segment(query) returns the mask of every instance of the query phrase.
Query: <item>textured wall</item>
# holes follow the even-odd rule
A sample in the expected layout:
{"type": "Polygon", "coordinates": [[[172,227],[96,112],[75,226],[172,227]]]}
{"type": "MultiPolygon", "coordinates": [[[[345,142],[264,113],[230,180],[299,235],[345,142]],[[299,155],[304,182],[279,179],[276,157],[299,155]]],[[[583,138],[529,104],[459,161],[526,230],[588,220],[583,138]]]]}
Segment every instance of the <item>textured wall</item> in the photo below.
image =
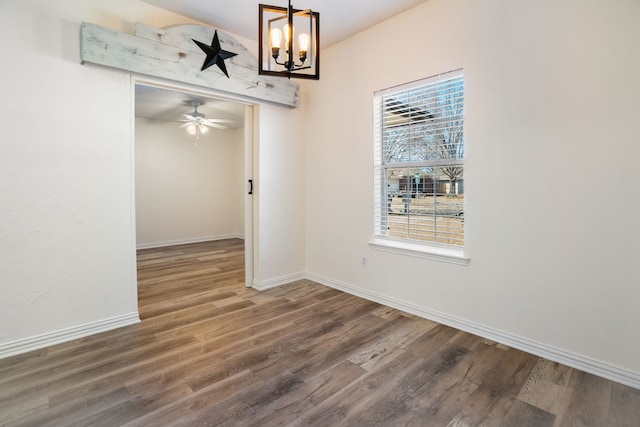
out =
{"type": "Polygon", "coordinates": [[[634,1],[593,2],[432,0],[322,52],[323,78],[308,89],[306,220],[307,271],[316,276],[409,304],[454,319],[571,354],[640,373],[640,342],[638,336],[640,289],[639,228],[634,214],[639,211],[640,168],[635,164],[640,154],[640,79],[639,33],[640,5],[634,1]],[[465,216],[467,267],[370,250],[368,243],[373,233],[372,96],[378,90],[464,67],[466,94],[465,216]],[[361,256],[368,256],[368,267],[361,267],[361,256]]]}
{"type": "MultiPolygon", "coordinates": [[[[3,62],[0,83],[0,113],[3,118],[0,134],[0,289],[0,355],[19,349],[40,345],[133,321],[137,318],[137,293],[135,263],[134,171],[134,93],[129,73],[79,63],[79,32],[81,22],[85,21],[130,33],[136,21],[159,27],[192,22],[187,19],[137,1],[74,0],[62,2],[9,0],[0,2],[0,38],[3,55],[11,59],[3,62]]],[[[304,207],[302,203],[293,207],[277,204],[286,182],[282,171],[298,176],[304,175],[298,135],[280,131],[294,113],[286,108],[266,104],[262,110],[276,119],[274,128],[256,121],[257,135],[267,148],[277,150],[278,156],[260,156],[260,141],[256,142],[254,160],[259,197],[270,230],[289,229],[296,237],[304,235],[304,207]]],[[[269,255],[267,266],[256,256],[256,270],[266,278],[300,272],[304,267],[303,242],[297,237],[279,251],[274,249],[283,239],[283,235],[260,236],[261,230],[256,228],[254,237],[269,255]]]]}
{"type": "Polygon", "coordinates": [[[243,198],[244,190],[243,149],[244,141],[242,128],[221,130],[212,128],[197,141],[183,129],[179,129],[176,123],[160,122],[136,118],[136,233],[138,246],[150,246],[161,244],[212,239],[243,235],[243,198]]]}

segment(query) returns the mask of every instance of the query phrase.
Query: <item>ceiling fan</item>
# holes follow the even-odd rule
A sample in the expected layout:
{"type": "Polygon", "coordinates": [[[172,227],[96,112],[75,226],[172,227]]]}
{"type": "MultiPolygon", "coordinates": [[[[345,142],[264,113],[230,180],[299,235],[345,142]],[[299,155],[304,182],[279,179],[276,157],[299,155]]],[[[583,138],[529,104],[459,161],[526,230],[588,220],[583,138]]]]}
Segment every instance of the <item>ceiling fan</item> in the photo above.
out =
{"type": "Polygon", "coordinates": [[[202,134],[206,133],[209,127],[224,129],[228,128],[223,123],[234,123],[234,121],[230,119],[207,119],[204,114],[198,112],[198,108],[201,104],[200,102],[195,100],[190,103],[195,108],[193,112],[189,114],[183,114],[186,119],[182,120],[185,123],[178,127],[185,128],[189,134],[194,135],[198,138],[202,134]]]}

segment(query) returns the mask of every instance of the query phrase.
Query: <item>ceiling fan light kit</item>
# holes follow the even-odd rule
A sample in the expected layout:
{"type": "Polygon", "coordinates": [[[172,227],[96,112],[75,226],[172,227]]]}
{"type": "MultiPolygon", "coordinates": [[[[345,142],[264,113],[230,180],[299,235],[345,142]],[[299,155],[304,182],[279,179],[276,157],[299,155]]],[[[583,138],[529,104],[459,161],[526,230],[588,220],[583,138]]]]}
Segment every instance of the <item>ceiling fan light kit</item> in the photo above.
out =
{"type": "Polygon", "coordinates": [[[313,12],[309,9],[303,10],[293,8],[290,0],[287,8],[260,4],[259,9],[259,74],[293,78],[299,78],[319,80],[319,12],[313,12]]]}
{"type": "Polygon", "coordinates": [[[186,128],[186,130],[190,135],[194,135],[198,139],[207,132],[209,127],[220,129],[228,129],[223,123],[234,123],[234,121],[230,119],[207,119],[204,114],[198,112],[198,106],[203,105],[198,101],[193,100],[190,104],[194,107],[194,111],[188,114],[184,114],[185,118],[184,123],[178,128],[186,128]]]}
{"type": "Polygon", "coordinates": [[[203,125],[197,125],[193,123],[189,123],[186,128],[187,132],[191,135],[194,135],[203,134],[207,132],[207,127],[203,125]]]}

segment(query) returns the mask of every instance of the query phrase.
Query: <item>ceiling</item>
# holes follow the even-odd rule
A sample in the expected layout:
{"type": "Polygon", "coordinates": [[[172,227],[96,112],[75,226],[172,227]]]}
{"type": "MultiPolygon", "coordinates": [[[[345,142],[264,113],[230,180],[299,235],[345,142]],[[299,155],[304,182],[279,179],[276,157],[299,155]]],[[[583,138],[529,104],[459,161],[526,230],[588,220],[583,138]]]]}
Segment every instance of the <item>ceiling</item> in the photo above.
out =
{"type": "MultiPolygon", "coordinates": [[[[299,9],[309,9],[320,13],[320,48],[326,48],[363,30],[428,0],[292,0],[292,6],[299,9]]],[[[258,6],[261,0],[144,0],[145,2],[204,23],[252,40],[257,40],[258,32],[258,6]]],[[[285,7],[289,4],[283,0],[262,0],[271,5],[285,7]]]]}
{"type": "Polygon", "coordinates": [[[195,111],[192,105],[193,100],[199,103],[198,112],[203,113],[207,119],[231,119],[234,123],[224,123],[227,128],[238,128],[244,126],[244,105],[212,98],[206,98],[176,91],[143,85],[136,85],[135,92],[135,116],[152,120],[177,122],[186,118],[182,115],[195,111]]]}
{"type": "MultiPolygon", "coordinates": [[[[293,6],[300,9],[310,9],[320,13],[320,44],[323,49],[428,0],[293,0],[293,6]]],[[[184,119],[183,115],[193,111],[192,101],[197,100],[200,104],[197,110],[210,119],[217,118],[232,119],[235,123],[227,127],[243,127],[244,105],[213,99],[207,99],[179,92],[147,86],[136,85],[136,117],[165,121],[178,121],[184,119]]],[[[252,40],[257,40],[258,26],[258,10],[259,0],[237,0],[232,2],[228,0],[142,0],[148,3],[252,40]]],[[[284,0],[263,0],[274,6],[288,6],[284,0]]]]}

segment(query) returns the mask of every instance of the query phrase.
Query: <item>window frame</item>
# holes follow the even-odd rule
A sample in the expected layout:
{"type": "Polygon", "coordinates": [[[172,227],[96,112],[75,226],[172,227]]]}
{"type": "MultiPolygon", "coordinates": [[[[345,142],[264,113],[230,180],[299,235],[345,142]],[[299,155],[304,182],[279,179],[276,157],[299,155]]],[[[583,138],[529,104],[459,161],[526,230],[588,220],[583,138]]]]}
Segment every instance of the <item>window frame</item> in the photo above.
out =
{"type": "MultiPolygon", "coordinates": [[[[374,157],[374,229],[373,236],[369,244],[372,249],[463,265],[467,265],[470,259],[465,254],[465,227],[463,227],[462,244],[458,245],[437,242],[434,233],[434,240],[425,240],[407,237],[394,237],[385,233],[388,215],[388,198],[387,175],[389,170],[397,169],[426,168],[435,168],[449,166],[460,166],[464,169],[464,153],[459,157],[447,159],[419,159],[414,162],[409,153],[409,160],[406,159],[407,154],[403,154],[404,160],[393,162],[384,162],[385,137],[383,133],[394,125],[385,126],[385,116],[390,98],[414,90],[427,90],[450,80],[461,79],[462,87],[462,100],[460,104],[464,105],[464,97],[465,91],[463,70],[459,69],[445,73],[375,92],[373,97],[374,157]]],[[[395,126],[412,126],[411,121],[405,124],[400,123],[395,126]]],[[[462,129],[464,139],[464,110],[463,108],[462,129]]],[[[440,216],[434,211],[434,224],[440,216]]],[[[410,150],[409,142],[401,149],[410,150]]],[[[423,119],[427,116],[425,109],[422,113],[423,119]]],[[[434,188],[434,205],[436,193],[434,188]]],[[[425,130],[428,125],[424,124],[425,130]]]]}

